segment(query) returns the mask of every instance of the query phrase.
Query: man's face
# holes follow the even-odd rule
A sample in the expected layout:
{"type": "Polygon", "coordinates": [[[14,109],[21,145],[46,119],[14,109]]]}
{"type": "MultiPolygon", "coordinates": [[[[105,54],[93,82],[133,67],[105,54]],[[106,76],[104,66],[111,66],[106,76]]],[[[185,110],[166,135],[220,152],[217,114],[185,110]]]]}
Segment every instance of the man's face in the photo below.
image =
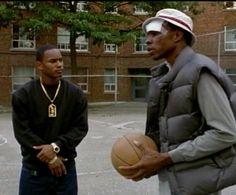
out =
{"type": "Polygon", "coordinates": [[[166,59],[170,57],[173,53],[174,49],[176,48],[175,35],[175,31],[173,31],[170,27],[162,25],[162,27],[160,31],[151,31],[147,32],[147,38],[146,42],[147,44],[148,54],[155,60],[159,60],[164,58],[166,59]]]}
{"type": "Polygon", "coordinates": [[[45,78],[46,77],[53,79],[56,79],[62,77],[63,65],[62,54],[61,56],[60,50],[56,49],[52,49],[45,51],[43,58],[39,65],[39,69],[45,78]]]}

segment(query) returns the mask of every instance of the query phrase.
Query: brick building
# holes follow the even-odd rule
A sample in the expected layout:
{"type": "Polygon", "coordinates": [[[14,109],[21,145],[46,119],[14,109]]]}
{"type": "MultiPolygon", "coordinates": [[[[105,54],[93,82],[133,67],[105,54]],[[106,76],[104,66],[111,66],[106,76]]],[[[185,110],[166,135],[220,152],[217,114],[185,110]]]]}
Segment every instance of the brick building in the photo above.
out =
{"type": "MultiPolygon", "coordinates": [[[[62,52],[65,66],[64,77],[70,79],[75,77],[77,85],[80,85],[87,95],[89,102],[114,101],[144,101],[148,88],[147,86],[150,75],[149,68],[158,63],[150,59],[146,52],[145,41],[144,37],[137,37],[137,42],[126,42],[116,49],[115,45],[106,43],[99,45],[94,45],[91,39],[85,40],[82,36],[78,41],[79,50],[77,53],[77,64],[79,68],[79,75],[69,75],[70,63],[70,54],[68,51],[68,38],[66,38],[66,32],[58,27],[53,36],[49,34],[42,35],[39,39],[20,37],[19,32],[20,28],[12,26],[8,28],[0,30],[0,35],[1,39],[0,46],[0,53],[1,57],[0,68],[0,105],[10,105],[11,93],[19,86],[36,75],[35,64],[35,47],[42,44],[47,43],[58,45],[62,52]]],[[[236,17],[236,10],[234,10],[234,4],[227,8],[223,8],[222,5],[213,6],[211,2],[200,2],[201,6],[206,10],[194,19],[194,27],[198,40],[194,47],[198,51],[207,55],[212,58],[230,73],[233,73],[234,69],[236,57],[234,53],[236,50],[236,39],[233,35],[233,32],[228,30],[233,28],[236,17]]],[[[140,10],[134,10],[134,14],[145,14],[140,10]]]]}

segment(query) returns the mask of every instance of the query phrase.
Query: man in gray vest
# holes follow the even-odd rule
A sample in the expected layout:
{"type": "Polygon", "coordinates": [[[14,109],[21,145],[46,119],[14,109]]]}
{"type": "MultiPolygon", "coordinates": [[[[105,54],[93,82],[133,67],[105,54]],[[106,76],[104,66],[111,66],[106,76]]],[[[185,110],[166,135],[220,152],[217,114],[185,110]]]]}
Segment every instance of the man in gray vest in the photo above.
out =
{"type": "Polygon", "coordinates": [[[119,168],[126,170],[137,170],[134,174],[127,176],[127,179],[138,181],[152,176],[158,174],[160,195],[199,195],[220,194],[220,190],[236,183],[236,178],[234,175],[236,171],[235,149],[236,137],[236,124],[234,114],[233,105],[236,101],[232,100],[234,90],[232,82],[214,61],[203,55],[194,52],[191,47],[196,41],[196,37],[193,31],[193,26],[192,19],[184,13],[178,10],[169,8],[158,11],[155,17],[148,18],[143,24],[143,28],[147,36],[147,44],[148,52],[153,60],[158,60],[165,59],[163,63],[151,69],[153,78],[150,81],[149,90],[146,127],[146,135],[150,136],[157,144],[159,151],[155,151],[137,142],[134,143],[143,151],[143,156],[139,162],[132,166],[124,166],[119,168]]]}

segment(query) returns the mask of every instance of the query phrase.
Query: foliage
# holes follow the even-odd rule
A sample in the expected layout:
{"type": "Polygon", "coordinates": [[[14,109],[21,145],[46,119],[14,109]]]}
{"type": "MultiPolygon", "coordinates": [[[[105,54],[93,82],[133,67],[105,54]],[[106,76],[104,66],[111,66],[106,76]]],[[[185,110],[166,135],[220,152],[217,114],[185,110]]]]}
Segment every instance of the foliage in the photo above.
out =
{"type": "Polygon", "coordinates": [[[143,9],[149,13],[149,16],[154,16],[158,10],[168,7],[175,8],[186,11],[194,15],[199,13],[195,2],[161,1],[87,1],[87,11],[78,11],[78,6],[80,1],[2,1],[0,4],[0,27],[6,27],[11,20],[18,23],[26,31],[22,33],[28,34],[31,36],[39,36],[43,32],[52,32],[54,28],[58,26],[67,29],[70,33],[70,39],[71,61],[72,72],[76,73],[77,66],[76,63],[76,38],[81,35],[85,35],[85,37],[93,39],[93,43],[96,44],[103,42],[112,43],[120,46],[123,42],[134,40],[136,36],[141,33],[141,26],[146,16],[141,17],[133,14],[133,9],[124,9],[123,7],[127,5],[136,6],[143,9]],[[115,10],[118,13],[114,14],[115,10]]]}
{"type": "Polygon", "coordinates": [[[135,1],[136,6],[140,7],[147,11],[149,14],[149,16],[154,16],[158,10],[160,10],[166,8],[173,8],[178,9],[190,15],[190,16],[194,16],[200,14],[203,10],[198,7],[198,1],[157,1],[135,1]]]}
{"type": "Polygon", "coordinates": [[[7,27],[11,21],[15,19],[17,15],[17,12],[13,11],[15,10],[10,9],[8,5],[6,4],[0,4],[0,28],[5,27],[7,27]]]}
{"type": "MultiPolygon", "coordinates": [[[[183,2],[173,1],[128,1],[124,2],[116,1],[98,1],[88,2],[88,12],[81,11],[79,12],[76,11],[77,5],[79,1],[50,1],[43,3],[40,1],[11,1],[11,9],[5,9],[0,7],[0,13],[1,21],[8,21],[12,18],[12,7],[15,10],[24,6],[26,10],[31,14],[19,21],[20,25],[25,27],[25,29],[32,29],[31,33],[37,35],[44,31],[50,32],[56,24],[57,25],[63,27],[72,33],[77,37],[84,34],[87,37],[91,37],[95,40],[94,43],[98,43],[104,41],[119,45],[126,41],[134,38],[141,24],[130,29],[131,24],[134,23],[134,18],[128,18],[132,14],[121,9],[120,8],[126,4],[128,4],[142,8],[148,12],[151,17],[160,9],[168,7],[171,7],[190,12],[197,15],[200,11],[196,9],[196,2],[190,1],[183,2]],[[91,10],[91,2],[101,9],[99,10],[91,10]],[[112,14],[117,9],[119,14],[112,14]]],[[[2,24],[1,26],[7,26],[2,24]]]]}

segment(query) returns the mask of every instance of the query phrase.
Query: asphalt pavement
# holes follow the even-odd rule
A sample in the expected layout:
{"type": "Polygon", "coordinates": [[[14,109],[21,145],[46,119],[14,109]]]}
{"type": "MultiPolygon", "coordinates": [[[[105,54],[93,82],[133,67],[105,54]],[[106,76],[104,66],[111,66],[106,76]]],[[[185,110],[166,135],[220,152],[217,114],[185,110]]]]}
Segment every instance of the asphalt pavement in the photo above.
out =
{"type": "MultiPolygon", "coordinates": [[[[138,182],[134,182],[126,179],[117,173],[112,166],[110,158],[111,147],[118,137],[130,132],[144,132],[146,116],[146,103],[142,102],[109,102],[111,103],[95,104],[89,104],[89,131],[86,137],[77,148],[78,155],[76,159],[77,167],[77,172],[79,192],[78,195],[159,195],[158,190],[158,177],[156,176],[138,182]]],[[[11,120],[11,113],[10,109],[6,109],[0,113],[0,195],[17,195],[19,176],[21,165],[21,161],[20,148],[13,135],[13,132],[11,120]]],[[[222,195],[236,195],[236,187],[234,186],[224,190],[222,195]]]]}

